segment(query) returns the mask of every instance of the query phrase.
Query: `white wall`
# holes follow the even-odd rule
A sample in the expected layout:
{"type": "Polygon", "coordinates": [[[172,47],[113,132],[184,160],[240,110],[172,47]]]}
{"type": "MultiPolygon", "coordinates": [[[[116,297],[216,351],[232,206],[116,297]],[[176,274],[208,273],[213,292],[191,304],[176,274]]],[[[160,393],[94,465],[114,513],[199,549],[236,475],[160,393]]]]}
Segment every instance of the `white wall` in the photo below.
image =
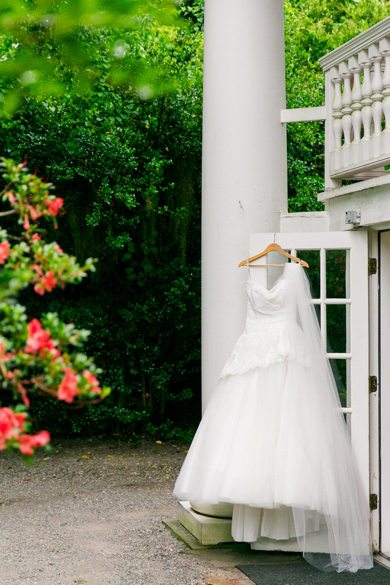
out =
{"type": "Polygon", "coordinates": [[[285,128],[280,121],[280,110],[285,108],[283,0],[206,0],[205,11],[204,109],[203,150],[202,289],[202,339],[203,403],[205,407],[223,366],[244,325],[246,306],[245,288],[246,268],[237,269],[239,262],[249,255],[249,233],[254,232],[271,232],[279,230],[279,211],[287,207],[287,165],[285,128]]]}

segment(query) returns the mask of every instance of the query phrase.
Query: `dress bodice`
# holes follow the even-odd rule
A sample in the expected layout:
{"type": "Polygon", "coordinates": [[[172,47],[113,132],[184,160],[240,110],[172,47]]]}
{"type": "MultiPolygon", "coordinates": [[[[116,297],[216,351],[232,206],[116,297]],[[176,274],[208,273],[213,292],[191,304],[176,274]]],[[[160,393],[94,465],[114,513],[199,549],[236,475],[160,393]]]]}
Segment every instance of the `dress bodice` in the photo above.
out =
{"type": "Polygon", "coordinates": [[[257,321],[264,321],[270,318],[286,318],[286,297],[285,280],[279,279],[275,285],[269,290],[254,281],[249,280],[247,283],[247,294],[248,298],[247,319],[246,327],[252,322],[257,324],[257,321]]]}
{"type": "Polygon", "coordinates": [[[270,290],[253,281],[249,280],[246,285],[248,299],[245,329],[237,341],[229,358],[222,371],[221,376],[240,374],[257,367],[266,367],[273,363],[293,359],[306,366],[307,361],[305,349],[305,344],[302,331],[296,322],[292,308],[292,298],[289,294],[287,281],[282,276],[270,290]]]}

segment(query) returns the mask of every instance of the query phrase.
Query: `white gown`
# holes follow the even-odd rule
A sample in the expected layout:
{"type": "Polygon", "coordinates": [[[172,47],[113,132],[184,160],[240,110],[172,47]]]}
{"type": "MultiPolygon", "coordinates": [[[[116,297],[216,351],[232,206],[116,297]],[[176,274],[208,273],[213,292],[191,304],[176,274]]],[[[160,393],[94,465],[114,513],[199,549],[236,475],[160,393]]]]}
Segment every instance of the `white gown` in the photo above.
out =
{"type": "Polygon", "coordinates": [[[239,338],[221,374],[176,482],[174,493],[179,499],[213,504],[224,502],[233,503],[232,535],[235,540],[254,543],[263,537],[281,540],[296,537],[306,559],[321,570],[354,571],[373,567],[368,506],[359,477],[333,376],[323,346],[306,276],[300,264],[287,264],[282,276],[270,291],[252,281],[247,282],[248,308],[245,330],[239,338]],[[322,549],[325,531],[327,556],[311,553],[322,549]]]}

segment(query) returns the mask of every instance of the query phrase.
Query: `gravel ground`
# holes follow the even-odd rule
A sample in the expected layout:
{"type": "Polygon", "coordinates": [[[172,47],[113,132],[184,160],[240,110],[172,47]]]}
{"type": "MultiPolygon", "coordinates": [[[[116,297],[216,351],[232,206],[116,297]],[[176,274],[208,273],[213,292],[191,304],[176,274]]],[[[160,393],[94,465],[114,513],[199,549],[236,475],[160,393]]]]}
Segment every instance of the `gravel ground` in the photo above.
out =
{"type": "Polygon", "coordinates": [[[177,504],[172,495],[173,484],[185,455],[186,448],[169,444],[144,443],[136,445],[95,442],[66,441],[53,443],[53,451],[47,455],[39,454],[33,466],[26,465],[17,455],[0,452],[0,471],[2,479],[0,490],[0,585],[202,585],[209,582],[210,573],[216,576],[215,583],[252,583],[241,578],[238,570],[226,571],[210,566],[210,561],[185,554],[186,546],[180,542],[163,526],[162,520],[177,517],[177,504]]]}

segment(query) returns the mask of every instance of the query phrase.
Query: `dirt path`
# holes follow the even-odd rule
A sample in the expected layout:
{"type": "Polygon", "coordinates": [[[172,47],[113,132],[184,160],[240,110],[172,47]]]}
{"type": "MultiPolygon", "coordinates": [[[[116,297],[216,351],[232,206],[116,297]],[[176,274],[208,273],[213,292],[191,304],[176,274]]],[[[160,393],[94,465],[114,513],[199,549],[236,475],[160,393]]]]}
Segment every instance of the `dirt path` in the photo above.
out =
{"type": "Polygon", "coordinates": [[[185,455],[186,448],[169,444],[143,443],[139,445],[113,444],[98,442],[65,441],[53,444],[53,452],[48,455],[38,455],[34,466],[30,467],[15,455],[0,453],[1,484],[0,489],[0,584],[6,585],[200,585],[211,581],[206,575],[212,574],[214,583],[249,583],[236,569],[226,570],[206,559],[188,554],[185,545],[175,539],[162,523],[163,519],[176,518],[176,502],[172,495],[173,484],[185,455]]]}

